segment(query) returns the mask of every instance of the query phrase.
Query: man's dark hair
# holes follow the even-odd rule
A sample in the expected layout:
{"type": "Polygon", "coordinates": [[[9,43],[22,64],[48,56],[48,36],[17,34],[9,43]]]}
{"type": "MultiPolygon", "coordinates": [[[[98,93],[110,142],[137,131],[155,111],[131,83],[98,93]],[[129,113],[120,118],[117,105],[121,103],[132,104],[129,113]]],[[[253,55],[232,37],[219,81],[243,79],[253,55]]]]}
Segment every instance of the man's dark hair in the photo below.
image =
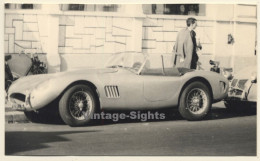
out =
{"type": "Polygon", "coordinates": [[[186,22],[186,23],[188,27],[192,24],[194,24],[197,20],[194,18],[191,17],[187,19],[186,22]]]}

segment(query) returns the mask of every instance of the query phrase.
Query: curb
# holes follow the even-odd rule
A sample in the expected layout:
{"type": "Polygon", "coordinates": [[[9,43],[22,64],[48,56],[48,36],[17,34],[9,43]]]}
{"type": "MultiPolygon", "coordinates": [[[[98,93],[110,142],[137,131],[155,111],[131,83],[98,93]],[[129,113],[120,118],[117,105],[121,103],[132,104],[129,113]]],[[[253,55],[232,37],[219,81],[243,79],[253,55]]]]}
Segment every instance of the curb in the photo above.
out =
{"type": "Polygon", "coordinates": [[[13,111],[9,112],[5,112],[5,122],[9,124],[14,123],[28,123],[29,121],[26,117],[23,112],[16,111],[13,111]]]}
{"type": "Polygon", "coordinates": [[[28,123],[29,121],[22,111],[17,111],[13,110],[9,104],[7,103],[5,106],[5,123],[11,124],[12,123],[28,123]]]}

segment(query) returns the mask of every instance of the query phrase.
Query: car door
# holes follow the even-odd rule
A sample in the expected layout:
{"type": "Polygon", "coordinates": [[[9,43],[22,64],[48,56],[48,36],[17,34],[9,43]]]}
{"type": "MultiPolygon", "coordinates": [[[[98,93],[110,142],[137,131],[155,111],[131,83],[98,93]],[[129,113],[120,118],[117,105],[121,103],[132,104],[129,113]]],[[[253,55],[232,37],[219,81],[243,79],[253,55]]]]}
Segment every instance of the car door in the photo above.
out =
{"type": "Polygon", "coordinates": [[[147,101],[164,101],[170,99],[170,98],[175,97],[179,95],[179,91],[181,87],[181,77],[175,76],[177,77],[173,76],[147,75],[143,75],[143,79],[144,89],[143,93],[144,97],[147,101]]]}

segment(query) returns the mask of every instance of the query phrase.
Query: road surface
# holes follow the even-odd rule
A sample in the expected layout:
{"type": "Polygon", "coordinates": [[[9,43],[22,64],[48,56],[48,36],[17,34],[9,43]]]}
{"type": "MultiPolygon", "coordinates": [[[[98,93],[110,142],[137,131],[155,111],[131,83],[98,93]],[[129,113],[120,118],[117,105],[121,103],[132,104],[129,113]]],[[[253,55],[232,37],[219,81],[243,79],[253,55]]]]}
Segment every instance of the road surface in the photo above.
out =
{"type": "Polygon", "coordinates": [[[177,116],[164,121],[153,121],[145,122],[139,121],[107,122],[85,127],[72,127],[62,124],[40,124],[32,123],[6,124],[5,139],[5,150],[6,155],[71,155],[112,156],[117,155],[160,156],[164,155],[169,156],[256,156],[256,115],[255,111],[246,113],[239,114],[227,113],[223,107],[214,107],[210,118],[206,120],[193,122],[184,120],[177,116]]]}

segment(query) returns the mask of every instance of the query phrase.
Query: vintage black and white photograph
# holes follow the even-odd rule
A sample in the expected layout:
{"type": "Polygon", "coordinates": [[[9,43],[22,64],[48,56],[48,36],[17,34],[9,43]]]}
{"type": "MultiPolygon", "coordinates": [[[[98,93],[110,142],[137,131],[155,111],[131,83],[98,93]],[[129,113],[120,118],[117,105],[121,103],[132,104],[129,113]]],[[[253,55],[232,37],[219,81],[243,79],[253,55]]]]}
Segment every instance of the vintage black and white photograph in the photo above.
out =
{"type": "Polygon", "coordinates": [[[141,2],[133,4],[108,2],[104,3],[73,2],[67,3],[13,2],[3,2],[4,16],[3,32],[4,40],[5,88],[4,95],[5,108],[4,139],[4,156],[8,158],[14,156],[119,156],[202,157],[249,157],[253,159],[257,157],[257,21],[257,1],[222,3],[173,2],[157,3],[141,2]]]}

